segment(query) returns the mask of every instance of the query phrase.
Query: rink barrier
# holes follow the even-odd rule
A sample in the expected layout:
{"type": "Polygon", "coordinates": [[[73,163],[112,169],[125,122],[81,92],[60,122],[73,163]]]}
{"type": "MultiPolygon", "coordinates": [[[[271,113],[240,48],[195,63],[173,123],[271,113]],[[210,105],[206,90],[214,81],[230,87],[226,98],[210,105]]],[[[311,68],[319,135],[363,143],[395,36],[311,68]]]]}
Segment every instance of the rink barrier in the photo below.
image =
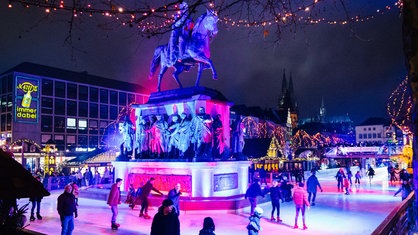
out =
{"type": "Polygon", "coordinates": [[[402,201],[402,203],[393,209],[391,212],[385,219],[374,231],[371,235],[404,235],[411,234],[410,232],[415,229],[415,223],[417,210],[415,200],[415,193],[413,190],[406,199],[402,201]]]}

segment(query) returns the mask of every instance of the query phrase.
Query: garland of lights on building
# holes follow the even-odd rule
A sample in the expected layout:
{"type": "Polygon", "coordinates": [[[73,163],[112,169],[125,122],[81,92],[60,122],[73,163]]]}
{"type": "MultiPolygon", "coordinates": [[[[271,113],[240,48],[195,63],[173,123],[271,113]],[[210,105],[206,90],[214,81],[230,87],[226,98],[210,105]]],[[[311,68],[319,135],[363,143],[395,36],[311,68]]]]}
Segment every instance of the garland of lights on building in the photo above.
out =
{"type": "MultiPolygon", "coordinates": [[[[191,0],[187,1],[189,10],[183,13],[192,16],[197,13],[197,9],[204,8],[210,9],[218,13],[220,21],[227,27],[259,27],[263,29],[264,37],[269,34],[268,27],[277,27],[278,31],[287,26],[298,24],[312,25],[322,23],[340,25],[359,22],[364,22],[373,19],[377,16],[402,7],[402,0],[394,1],[393,5],[389,5],[385,6],[381,9],[375,9],[374,13],[362,16],[360,15],[350,16],[346,14],[344,19],[332,19],[320,15],[327,14],[326,4],[331,5],[335,8],[339,8],[347,13],[346,0],[334,1],[329,0],[295,1],[291,0],[275,1],[261,6],[259,1],[250,0],[242,1],[217,1],[191,0]]],[[[115,28],[121,25],[139,29],[141,33],[151,35],[162,34],[170,31],[177,18],[175,16],[181,14],[179,7],[183,0],[179,0],[164,4],[158,1],[143,1],[111,0],[107,1],[97,0],[9,0],[8,7],[11,8],[20,5],[26,8],[36,8],[42,10],[47,14],[52,14],[60,12],[67,12],[71,14],[71,23],[77,22],[77,19],[86,18],[97,19],[101,17],[114,24],[115,28]]]]}

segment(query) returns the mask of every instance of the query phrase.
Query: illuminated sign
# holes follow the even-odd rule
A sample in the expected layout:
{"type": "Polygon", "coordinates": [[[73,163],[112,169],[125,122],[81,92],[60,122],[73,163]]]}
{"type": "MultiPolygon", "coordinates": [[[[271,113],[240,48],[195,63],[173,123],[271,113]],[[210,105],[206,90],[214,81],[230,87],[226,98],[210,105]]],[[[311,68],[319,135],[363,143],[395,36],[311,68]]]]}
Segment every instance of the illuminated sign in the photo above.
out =
{"type": "Polygon", "coordinates": [[[16,81],[15,94],[15,113],[14,117],[16,122],[33,123],[38,123],[39,107],[39,80],[34,78],[30,78],[19,76],[15,76],[16,81]]]}

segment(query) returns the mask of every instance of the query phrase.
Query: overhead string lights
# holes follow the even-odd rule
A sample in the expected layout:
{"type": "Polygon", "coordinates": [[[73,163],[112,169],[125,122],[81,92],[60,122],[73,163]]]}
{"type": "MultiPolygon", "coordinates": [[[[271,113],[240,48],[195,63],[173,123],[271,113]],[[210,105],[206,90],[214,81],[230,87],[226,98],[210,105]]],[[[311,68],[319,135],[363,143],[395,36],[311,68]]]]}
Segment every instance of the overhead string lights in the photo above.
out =
{"type": "MultiPolygon", "coordinates": [[[[196,0],[191,0],[187,2],[190,15],[196,14],[198,10],[206,9],[211,9],[218,13],[219,18],[222,23],[229,27],[258,27],[281,26],[297,23],[300,24],[317,24],[321,23],[332,24],[346,24],[350,22],[363,22],[374,18],[378,15],[384,14],[394,9],[402,7],[402,1],[394,1],[392,5],[388,5],[381,9],[376,9],[374,13],[367,16],[356,15],[351,17],[345,16],[341,19],[332,19],[329,13],[333,10],[326,10],[327,5],[336,5],[334,0],[297,1],[291,0],[269,1],[261,5],[259,1],[254,0],[238,1],[219,1],[217,6],[214,1],[196,0]],[[320,15],[329,15],[327,17],[320,15]]],[[[168,3],[160,5],[163,1],[152,1],[145,3],[141,1],[119,0],[112,0],[106,1],[94,0],[9,0],[8,7],[12,9],[14,5],[21,5],[27,8],[34,7],[42,9],[48,14],[60,11],[67,11],[72,13],[74,17],[89,16],[87,17],[102,16],[108,20],[113,20],[114,23],[124,26],[135,27],[144,32],[152,33],[159,32],[168,32],[175,21],[174,15],[179,11],[179,7],[183,0],[171,1],[168,3]]],[[[343,11],[345,10],[344,3],[348,0],[340,0],[343,11]]]]}
{"type": "Polygon", "coordinates": [[[412,133],[412,128],[413,124],[412,117],[412,106],[413,108],[412,93],[409,84],[408,75],[397,87],[391,94],[387,102],[387,112],[391,119],[392,124],[395,125],[406,133],[412,133]]]}

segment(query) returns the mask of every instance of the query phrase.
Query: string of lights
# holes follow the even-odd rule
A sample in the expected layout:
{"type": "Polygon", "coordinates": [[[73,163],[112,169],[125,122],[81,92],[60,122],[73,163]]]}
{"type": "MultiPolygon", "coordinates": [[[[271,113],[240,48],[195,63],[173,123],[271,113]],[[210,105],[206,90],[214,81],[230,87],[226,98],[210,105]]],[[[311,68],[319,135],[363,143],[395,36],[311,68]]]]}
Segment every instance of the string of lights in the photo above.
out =
{"type": "Polygon", "coordinates": [[[413,105],[412,96],[410,89],[408,76],[407,75],[403,81],[399,84],[391,94],[387,102],[387,112],[391,118],[391,122],[407,134],[412,134],[412,109],[413,105]]]}
{"type": "MultiPolygon", "coordinates": [[[[282,27],[295,24],[295,23],[312,25],[321,23],[342,25],[350,23],[355,23],[369,21],[381,15],[402,7],[402,1],[398,0],[391,5],[387,5],[381,9],[376,9],[373,14],[365,15],[345,16],[344,19],[333,19],[322,16],[325,11],[324,7],[330,0],[298,1],[287,0],[281,1],[275,1],[271,4],[261,7],[259,1],[234,1],[230,2],[226,1],[216,1],[191,0],[187,2],[190,16],[197,13],[198,7],[210,9],[218,13],[220,22],[227,27],[260,27],[265,28],[274,26],[282,27]],[[237,7],[252,9],[250,11],[237,14],[237,7]]],[[[85,0],[81,1],[65,0],[9,0],[8,7],[12,8],[16,5],[21,5],[26,8],[35,7],[42,10],[47,14],[52,14],[60,11],[72,13],[74,20],[81,17],[94,18],[101,16],[115,24],[139,29],[141,33],[150,34],[156,34],[168,32],[176,21],[174,16],[181,13],[179,8],[183,0],[172,1],[169,3],[158,5],[159,1],[154,1],[148,4],[139,2],[133,3],[129,1],[121,0],[117,1],[85,0]]],[[[345,0],[340,0],[342,6],[345,0]]],[[[268,34],[267,29],[263,34],[268,34]]]]}

